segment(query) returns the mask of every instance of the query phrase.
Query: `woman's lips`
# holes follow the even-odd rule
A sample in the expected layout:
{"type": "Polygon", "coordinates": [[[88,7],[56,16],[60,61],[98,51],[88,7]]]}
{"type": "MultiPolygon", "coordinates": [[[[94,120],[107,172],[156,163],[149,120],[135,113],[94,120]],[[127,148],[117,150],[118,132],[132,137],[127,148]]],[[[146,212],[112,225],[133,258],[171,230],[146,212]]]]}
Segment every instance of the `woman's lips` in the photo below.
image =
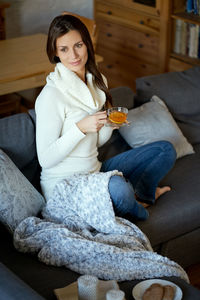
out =
{"type": "Polygon", "coordinates": [[[71,62],[70,64],[74,66],[79,65],[81,61],[82,60],[79,60],[75,62],[71,62]]]}

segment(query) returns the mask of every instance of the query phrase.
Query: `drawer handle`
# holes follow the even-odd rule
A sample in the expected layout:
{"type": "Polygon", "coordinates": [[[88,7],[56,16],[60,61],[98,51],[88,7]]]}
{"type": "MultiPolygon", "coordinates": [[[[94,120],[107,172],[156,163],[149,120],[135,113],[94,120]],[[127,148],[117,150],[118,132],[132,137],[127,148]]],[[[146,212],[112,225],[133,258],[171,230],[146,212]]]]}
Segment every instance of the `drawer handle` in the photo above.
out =
{"type": "Polygon", "coordinates": [[[144,21],[142,20],[141,20],[138,22],[142,25],[144,25],[144,21]]]}
{"type": "Polygon", "coordinates": [[[142,44],[138,44],[138,48],[143,48],[145,46],[142,44]]]}
{"type": "Polygon", "coordinates": [[[106,37],[112,37],[112,34],[110,33],[105,34],[108,36],[106,37]]]}
{"type": "Polygon", "coordinates": [[[112,15],[112,11],[108,10],[110,11],[107,11],[108,16],[109,15],[112,15]]]}
{"type": "Polygon", "coordinates": [[[112,65],[110,64],[106,66],[108,67],[106,68],[111,69],[112,67],[112,65]]]}

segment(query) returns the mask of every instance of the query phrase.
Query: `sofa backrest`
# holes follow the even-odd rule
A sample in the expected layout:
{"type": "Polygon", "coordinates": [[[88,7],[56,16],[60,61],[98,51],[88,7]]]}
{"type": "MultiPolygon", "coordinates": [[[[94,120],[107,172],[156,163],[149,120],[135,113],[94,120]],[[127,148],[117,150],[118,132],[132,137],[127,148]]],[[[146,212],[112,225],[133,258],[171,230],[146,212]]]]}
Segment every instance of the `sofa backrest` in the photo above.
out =
{"type": "Polygon", "coordinates": [[[28,113],[20,113],[0,119],[0,147],[12,160],[15,164],[20,170],[37,189],[39,189],[39,177],[40,169],[39,164],[37,159],[35,137],[35,126],[34,121],[28,113]]]}

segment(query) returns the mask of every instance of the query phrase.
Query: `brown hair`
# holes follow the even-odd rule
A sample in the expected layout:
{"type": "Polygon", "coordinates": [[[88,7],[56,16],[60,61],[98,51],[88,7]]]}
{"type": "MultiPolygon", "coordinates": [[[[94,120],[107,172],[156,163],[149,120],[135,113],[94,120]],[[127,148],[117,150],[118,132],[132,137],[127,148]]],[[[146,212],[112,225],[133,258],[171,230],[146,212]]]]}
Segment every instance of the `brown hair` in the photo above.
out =
{"type": "Polygon", "coordinates": [[[56,56],[56,43],[57,39],[72,30],[77,30],[80,34],[85,45],[86,45],[88,53],[88,59],[86,65],[86,70],[93,74],[95,83],[98,88],[105,92],[106,96],[106,100],[105,107],[106,109],[112,102],[112,98],[107,87],[104,82],[101,74],[98,69],[96,65],[95,60],[94,50],[91,38],[87,28],[81,20],[74,16],[70,15],[61,15],[56,17],[55,17],[50,25],[48,34],[47,45],[46,49],[48,57],[51,63],[55,63],[60,62],[60,58],[56,56]]]}

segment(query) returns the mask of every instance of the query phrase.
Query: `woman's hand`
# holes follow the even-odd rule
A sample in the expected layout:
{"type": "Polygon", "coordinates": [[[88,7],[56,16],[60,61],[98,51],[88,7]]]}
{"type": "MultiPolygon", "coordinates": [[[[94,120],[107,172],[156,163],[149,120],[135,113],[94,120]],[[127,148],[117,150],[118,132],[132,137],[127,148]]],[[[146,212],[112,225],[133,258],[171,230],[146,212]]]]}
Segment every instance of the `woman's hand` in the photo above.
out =
{"type": "Polygon", "coordinates": [[[95,115],[90,115],[84,118],[78,122],[76,124],[80,130],[84,133],[94,132],[98,132],[108,121],[107,120],[107,116],[106,111],[101,111],[94,114],[95,115]]]}

